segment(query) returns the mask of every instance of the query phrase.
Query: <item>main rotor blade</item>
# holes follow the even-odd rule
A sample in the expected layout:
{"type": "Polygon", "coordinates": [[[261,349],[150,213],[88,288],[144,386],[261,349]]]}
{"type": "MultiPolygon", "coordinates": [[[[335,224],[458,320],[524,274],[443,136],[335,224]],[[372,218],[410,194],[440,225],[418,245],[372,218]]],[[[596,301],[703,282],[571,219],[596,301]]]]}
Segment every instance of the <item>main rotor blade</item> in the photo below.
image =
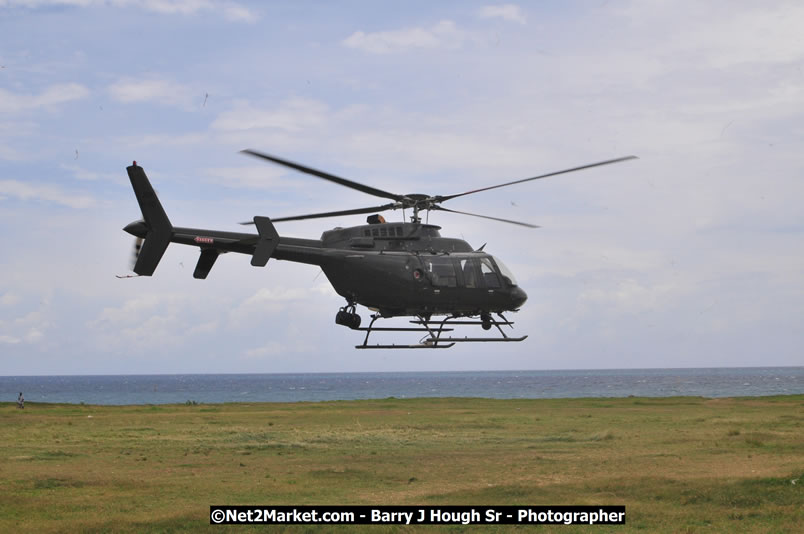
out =
{"type": "Polygon", "coordinates": [[[444,211],[453,213],[460,214],[477,217],[523,226],[531,228],[539,228],[539,226],[517,221],[505,219],[482,215],[472,213],[453,210],[437,205],[433,205],[431,209],[440,211],[444,211]]]}
{"type": "Polygon", "coordinates": [[[620,162],[633,159],[638,159],[638,157],[632,155],[619,158],[581,166],[533,177],[510,182],[483,188],[462,193],[444,196],[437,196],[436,201],[441,202],[462,196],[521,183],[562,174],[568,173],[585,169],[620,162]]]}
{"type": "MultiPolygon", "coordinates": [[[[399,207],[396,203],[391,203],[380,206],[337,211],[303,215],[277,218],[272,218],[270,222],[278,222],[331,217],[347,215],[370,213],[392,209],[399,207]]],[[[253,221],[238,223],[242,225],[254,225],[253,221]]]]}
{"type": "Polygon", "coordinates": [[[245,149],[240,152],[267,160],[277,164],[339,184],[377,197],[386,198],[398,201],[402,200],[403,196],[374,188],[321,171],[289,161],[278,158],[250,149],[245,149]]]}

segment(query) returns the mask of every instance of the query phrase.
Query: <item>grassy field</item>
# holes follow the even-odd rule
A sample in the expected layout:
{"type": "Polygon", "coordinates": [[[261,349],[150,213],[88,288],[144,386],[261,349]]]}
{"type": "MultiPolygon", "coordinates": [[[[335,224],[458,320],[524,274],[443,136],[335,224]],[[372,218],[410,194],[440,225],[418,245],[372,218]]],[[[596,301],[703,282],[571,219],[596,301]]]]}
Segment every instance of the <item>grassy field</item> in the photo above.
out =
{"type": "MultiPolygon", "coordinates": [[[[125,407],[31,404],[21,411],[11,403],[0,404],[0,532],[245,532],[250,526],[209,526],[209,504],[489,504],[550,505],[615,504],[627,506],[626,526],[573,527],[538,527],[544,532],[800,532],[804,521],[804,395],[737,399],[661,398],[510,400],[466,399],[395,399],[286,404],[167,405],[125,407]]],[[[494,533],[535,527],[396,526],[326,527],[286,526],[271,531],[306,532],[408,532],[421,529],[458,532],[481,528],[494,533]]]]}

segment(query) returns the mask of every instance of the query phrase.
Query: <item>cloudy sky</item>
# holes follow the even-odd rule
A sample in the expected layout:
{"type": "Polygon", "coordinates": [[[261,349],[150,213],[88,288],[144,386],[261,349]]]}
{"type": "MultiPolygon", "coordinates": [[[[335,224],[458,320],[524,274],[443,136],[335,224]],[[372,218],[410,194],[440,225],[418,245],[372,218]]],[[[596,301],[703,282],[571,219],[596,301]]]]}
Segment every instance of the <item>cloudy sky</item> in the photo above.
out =
{"type": "MultiPolygon", "coordinates": [[[[802,2],[681,1],[403,2],[259,2],[199,0],[0,0],[0,375],[70,374],[553,369],[802,365],[804,359],[804,50],[802,2]],[[174,225],[240,231],[237,221],[367,206],[378,199],[240,155],[241,148],[258,149],[394,192],[448,194],[630,154],[641,159],[457,199],[448,207],[539,224],[536,231],[452,214],[432,214],[441,231],[501,257],[514,271],[530,299],[514,319],[527,340],[518,344],[458,346],[446,351],[355,351],[362,336],[333,323],[341,301],[316,267],[275,261],[258,270],[245,255],[223,255],[205,282],[191,278],[198,250],[172,244],[152,278],[116,279],[128,271],[133,239],[121,228],[141,216],[124,169],[133,159],[146,169],[174,225]]],[[[281,235],[317,238],[325,228],[362,224],[362,216],[277,224],[281,235]]]]}

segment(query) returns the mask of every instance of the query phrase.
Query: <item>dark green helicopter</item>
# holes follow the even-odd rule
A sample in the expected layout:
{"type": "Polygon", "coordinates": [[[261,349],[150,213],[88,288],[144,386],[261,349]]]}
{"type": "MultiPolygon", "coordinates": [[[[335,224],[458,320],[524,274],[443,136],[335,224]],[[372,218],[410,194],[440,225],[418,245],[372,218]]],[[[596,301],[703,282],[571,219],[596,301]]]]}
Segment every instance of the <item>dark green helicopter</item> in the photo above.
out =
{"type": "Polygon", "coordinates": [[[337,293],[346,299],[346,304],[336,314],[335,323],[367,333],[363,342],[355,348],[449,348],[457,342],[515,342],[524,340],[527,336],[511,337],[501,327],[514,325],[502,313],[518,311],[528,298],[510,271],[500,260],[480,249],[474,250],[465,240],[441,237],[438,226],[421,222],[421,211],[442,211],[467,215],[533,228],[532,224],[443,208],[440,203],[462,196],[635,158],[630,156],[595,163],[451,195],[395,194],[252,150],[243,150],[247,154],[390,201],[379,206],[271,219],[259,216],[244,224],[255,224],[258,234],[231,232],[172,226],[143,169],[134,162],[127,170],[144,219],[130,223],[123,229],[136,237],[134,273],[151,277],[170,242],[200,247],[200,255],[193,276],[198,279],[206,278],[220,254],[230,252],[250,255],[252,266],[264,267],[270,258],[320,266],[337,293]],[[278,236],[274,222],[371,213],[365,225],[325,231],[319,240],[278,236]],[[368,344],[369,335],[378,332],[424,332],[424,337],[416,344],[368,344]],[[441,337],[459,326],[480,326],[484,331],[496,327],[500,337],[441,337]],[[377,212],[396,209],[413,210],[410,222],[388,223],[377,212]],[[373,327],[377,319],[398,316],[413,317],[413,327],[373,327]],[[355,312],[358,303],[374,311],[369,327],[361,327],[361,317],[355,312]],[[446,316],[438,321],[432,316],[446,316]]]}

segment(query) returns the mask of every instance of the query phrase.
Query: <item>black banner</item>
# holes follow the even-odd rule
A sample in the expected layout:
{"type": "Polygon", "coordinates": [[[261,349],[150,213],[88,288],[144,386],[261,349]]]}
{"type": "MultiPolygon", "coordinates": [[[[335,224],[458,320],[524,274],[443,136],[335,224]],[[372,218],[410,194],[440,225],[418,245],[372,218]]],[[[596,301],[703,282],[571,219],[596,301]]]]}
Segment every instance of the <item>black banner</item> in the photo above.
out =
{"type": "Polygon", "coordinates": [[[210,524],[355,524],[420,524],[461,524],[466,525],[473,524],[586,525],[625,525],[625,506],[398,506],[266,506],[210,506],[210,524]]]}

